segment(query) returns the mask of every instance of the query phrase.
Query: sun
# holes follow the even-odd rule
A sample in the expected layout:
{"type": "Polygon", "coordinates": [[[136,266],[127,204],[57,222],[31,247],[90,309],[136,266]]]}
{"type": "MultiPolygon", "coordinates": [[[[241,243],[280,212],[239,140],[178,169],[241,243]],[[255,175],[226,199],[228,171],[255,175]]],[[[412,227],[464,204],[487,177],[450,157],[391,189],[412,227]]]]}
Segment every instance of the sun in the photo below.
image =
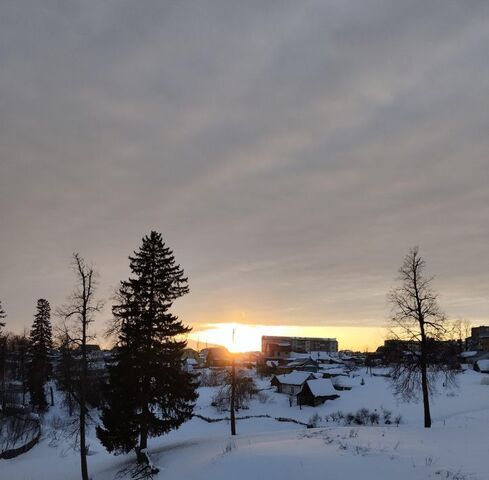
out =
{"type": "Polygon", "coordinates": [[[239,352],[258,351],[261,349],[261,338],[262,334],[260,326],[247,325],[235,323],[218,323],[202,332],[198,332],[191,335],[194,340],[199,340],[201,344],[205,343],[221,345],[226,347],[229,351],[237,353],[239,352]]]}

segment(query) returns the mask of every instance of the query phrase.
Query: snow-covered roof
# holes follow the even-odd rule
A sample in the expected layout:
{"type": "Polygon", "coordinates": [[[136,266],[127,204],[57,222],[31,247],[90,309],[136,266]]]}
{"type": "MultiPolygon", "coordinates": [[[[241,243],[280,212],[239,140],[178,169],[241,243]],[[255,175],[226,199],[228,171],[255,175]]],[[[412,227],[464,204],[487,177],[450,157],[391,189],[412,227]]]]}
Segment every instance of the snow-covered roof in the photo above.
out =
{"type": "Polygon", "coordinates": [[[289,353],[289,358],[306,358],[310,357],[314,359],[320,358],[321,359],[330,359],[334,358],[334,359],[338,358],[338,354],[335,352],[318,351],[304,352],[295,352],[293,351],[289,353]]]}
{"type": "Polygon", "coordinates": [[[307,380],[307,384],[313,396],[318,397],[328,396],[332,396],[336,395],[339,396],[337,391],[335,390],[331,379],[316,379],[312,380],[307,380]]]}
{"type": "Polygon", "coordinates": [[[488,372],[489,370],[489,359],[482,359],[477,361],[477,365],[480,371],[488,372]]]}
{"type": "Polygon", "coordinates": [[[322,370],[324,374],[333,375],[347,375],[343,369],[341,368],[336,368],[332,369],[322,370]]]}
{"type": "Polygon", "coordinates": [[[479,353],[476,351],[465,351],[460,353],[460,357],[465,358],[467,358],[472,357],[477,355],[479,353]]]}
{"type": "Polygon", "coordinates": [[[351,388],[352,386],[352,384],[348,378],[343,376],[339,376],[332,379],[331,380],[333,384],[339,387],[347,388],[351,388]]]}
{"type": "Polygon", "coordinates": [[[294,352],[290,352],[288,356],[289,360],[293,360],[306,359],[310,357],[310,354],[308,353],[294,352]]]}
{"type": "Polygon", "coordinates": [[[293,361],[287,364],[288,367],[293,367],[302,366],[308,364],[317,365],[317,361],[316,363],[312,358],[308,357],[303,359],[293,361]]]}
{"type": "Polygon", "coordinates": [[[332,364],[322,365],[322,369],[325,370],[343,369],[344,367],[344,365],[343,364],[336,363],[332,364]]]}
{"type": "Polygon", "coordinates": [[[288,374],[278,375],[276,377],[278,381],[282,384],[295,385],[302,385],[307,379],[311,377],[312,374],[309,372],[298,371],[294,371],[288,374]]]}

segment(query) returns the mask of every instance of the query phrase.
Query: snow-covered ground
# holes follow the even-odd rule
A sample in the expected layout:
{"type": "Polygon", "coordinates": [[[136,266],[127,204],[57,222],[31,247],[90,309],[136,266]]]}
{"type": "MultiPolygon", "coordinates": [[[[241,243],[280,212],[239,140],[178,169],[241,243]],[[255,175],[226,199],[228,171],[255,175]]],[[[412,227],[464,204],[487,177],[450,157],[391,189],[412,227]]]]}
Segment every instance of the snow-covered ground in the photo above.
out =
{"type": "MultiPolygon", "coordinates": [[[[433,429],[422,428],[423,414],[421,404],[401,402],[392,395],[386,378],[367,375],[362,368],[349,381],[353,386],[352,390],[339,392],[341,397],[318,407],[290,407],[288,397],[269,389],[267,399],[253,400],[248,408],[237,415],[266,415],[291,418],[307,423],[316,412],[321,418],[318,428],[308,429],[299,424],[279,422],[272,418],[254,418],[238,421],[236,438],[229,436],[229,422],[208,423],[195,417],[170,435],[150,440],[150,450],[154,463],[162,467],[156,479],[210,479],[214,480],[275,478],[301,480],[334,478],[372,480],[386,479],[407,480],[415,479],[489,480],[489,385],[481,385],[481,379],[489,376],[471,371],[458,375],[458,388],[446,389],[440,385],[439,394],[432,401],[433,429]],[[364,407],[372,411],[392,410],[393,416],[401,414],[401,425],[345,426],[331,422],[330,414],[340,410],[347,414],[364,407]],[[362,377],[366,385],[360,384],[362,377]]],[[[63,440],[54,447],[45,425],[43,440],[29,452],[13,460],[0,460],[0,480],[35,479],[66,480],[79,478],[79,456],[63,440]]],[[[115,456],[108,454],[100,444],[91,429],[88,441],[90,445],[89,470],[93,480],[111,480],[121,468],[134,460],[134,455],[115,456]]],[[[196,413],[213,418],[223,417],[209,404],[216,388],[204,387],[200,391],[196,413]]],[[[257,380],[261,388],[266,388],[270,382],[257,380]]]]}

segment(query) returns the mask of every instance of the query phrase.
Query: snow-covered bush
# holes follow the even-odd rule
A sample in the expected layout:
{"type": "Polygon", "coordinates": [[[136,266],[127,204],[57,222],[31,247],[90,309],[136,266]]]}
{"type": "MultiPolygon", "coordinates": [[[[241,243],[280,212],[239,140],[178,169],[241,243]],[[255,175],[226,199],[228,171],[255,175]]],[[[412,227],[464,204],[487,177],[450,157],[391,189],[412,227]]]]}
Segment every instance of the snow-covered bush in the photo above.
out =
{"type": "Polygon", "coordinates": [[[345,416],[343,412],[339,410],[335,412],[332,412],[329,416],[332,422],[338,423],[345,418],[345,416]]]}
{"type": "MultiPolygon", "coordinates": [[[[248,376],[242,371],[236,371],[235,380],[235,410],[248,409],[248,401],[254,397],[257,393],[257,388],[253,378],[248,376]]],[[[213,397],[211,403],[219,412],[230,410],[231,385],[231,375],[229,374],[224,377],[222,386],[213,397]]]]}
{"type": "Polygon", "coordinates": [[[369,410],[365,408],[361,408],[356,412],[354,420],[356,424],[361,425],[365,425],[369,423],[370,417],[370,412],[369,410]]]}
{"type": "Polygon", "coordinates": [[[274,402],[273,397],[268,394],[267,392],[263,391],[259,391],[256,393],[256,397],[260,403],[264,404],[268,403],[272,403],[274,402]]]}
{"type": "Polygon", "coordinates": [[[394,423],[398,426],[401,421],[402,417],[399,415],[392,419],[392,412],[389,411],[381,407],[382,415],[376,409],[372,411],[366,408],[362,408],[355,412],[349,412],[345,414],[340,411],[331,413],[329,416],[325,417],[325,421],[333,421],[331,422],[347,425],[379,425],[382,418],[383,424],[388,425],[394,423]]]}
{"type": "Polygon", "coordinates": [[[202,370],[199,380],[200,382],[200,386],[208,387],[212,387],[221,386],[223,383],[226,372],[221,370],[202,370]]]}
{"type": "Polygon", "coordinates": [[[377,424],[379,424],[380,418],[380,416],[378,412],[376,411],[374,411],[370,413],[369,420],[372,425],[377,424]]]}
{"type": "Polygon", "coordinates": [[[317,413],[315,413],[309,418],[308,423],[307,421],[309,427],[315,428],[319,425],[322,419],[320,415],[317,413]]]}

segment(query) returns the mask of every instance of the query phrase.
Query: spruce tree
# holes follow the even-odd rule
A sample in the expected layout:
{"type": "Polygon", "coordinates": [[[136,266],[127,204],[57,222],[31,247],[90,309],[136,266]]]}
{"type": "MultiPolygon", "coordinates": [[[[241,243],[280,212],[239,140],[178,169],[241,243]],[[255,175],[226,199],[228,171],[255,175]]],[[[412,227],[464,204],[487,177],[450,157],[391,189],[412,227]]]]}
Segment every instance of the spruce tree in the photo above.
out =
{"type": "Polygon", "coordinates": [[[186,277],[159,233],[152,231],[149,236],[144,237],[140,249],[129,258],[132,276],[120,284],[117,304],[113,305],[114,330],[117,334],[117,346],[114,364],[110,369],[105,404],[101,417],[103,426],[97,428],[97,435],[109,452],[126,453],[134,449],[140,464],[149,463],[145,452],[148,437],[161,435],[179,427],[183,422],[191,418],[195,401],[197,397],[195,376],[182,368],[181,355],[187,343],[180,338],[191,330],[169,311],[174,301],[189,291],[186,277]]]}
{"type": "Polygon", "coordinates": [[[0,333],[1,335],[2,328],[5,327],[5,322],[3,321],[6,317],[6,314],[2,306],[2,303],[0,299],[0,333]]]}
{"type": "Polygon", "coordinates": [[[6,318],[6,314],[3,308],[0,299],[0,364],[1,398],[1,402],[2,410],[4,411],[6,407],[6,367],[7,345],[7,339],[2,330],[6,323],[2,321],[6,318]]]}
{"type": "Polygon", "coordinates": [[[41,410],[45,410],[47,406],[44,390],[44,386],[49,377],[50,371],[50,366],[49,355],[52,348],[52,333],[50,317],[50,305],[48,301],[44,299],[39,299],[37,303],[37,308],[30,334],[29,345],[29,354],[30,360],[29,365],[28,384],[28,388],[30,395],[31,404],[41,410]]]}

